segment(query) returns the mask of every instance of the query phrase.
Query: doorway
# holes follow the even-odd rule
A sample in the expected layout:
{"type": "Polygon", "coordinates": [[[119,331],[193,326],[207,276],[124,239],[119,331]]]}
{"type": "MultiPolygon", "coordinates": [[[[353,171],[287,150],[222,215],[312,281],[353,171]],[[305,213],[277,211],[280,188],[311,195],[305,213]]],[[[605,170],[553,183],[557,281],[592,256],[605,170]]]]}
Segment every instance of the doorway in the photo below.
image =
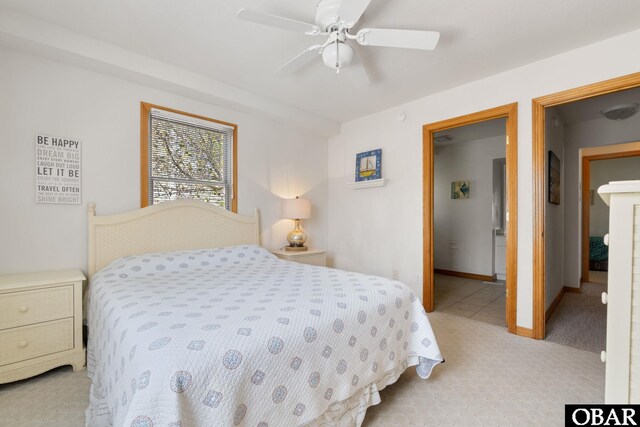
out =
{"type": "Polygon", "coordinates": [[[505,178],[507,191],[505,205],[504,232],[506,236],[505,288],[506,292],[505,318],[508,331],[531,337],[530,330],[520,330],[516,327],[517,233],[517,103],[507,105],[423,126],[423,228],[424,232],[423,245],[423,300],[425,309],[428,313],[434,310],[434,171],[434,146],[436,134],[452,129],[497,119],[504,119],[506,139],[505,178]]]}
{"type": "MultiPolygon", "coordinates": [[[[547,181],[548,155],[547,151],[546,130],[549,109],[555,107],[640,87],[640,72],[630,75],[593,84],[534,99],[532,103],[533,115],[533,151],[532,155],[533,169],[533,215],[534,219],[533,240],[533,288],[534,292],[533,311],[533,337],[537,339],[545,339],[546,309],[548,305],[546,292],[547,260],[546,239],[550,236],[545,236],[548,194],[547,181]]],[[[588,268],[588,258],[585,264],[584,251],[580,256],[576,255],[576,259],[581,263],[581,269],[588,268]]],[[[583,216],[581,240],[585,242],[584,228],[587,224],[583,216]]],[[[588,185],[583,187],[582,198],[585,198],[585,190],[591,190],[588,185]]],[[[585,199],[590,198],[590,192],[585,199]]]]}
{"type": "Polygon", "coordinates": [[[582,190],[581,275],[581,282],[601,283],[607,284],[608,261],[602,237],[607,234],[609,222],[609,209],[597,195],[597,188],[611,181],[635,179],[640,179],[640,142],[636,142],[599,147],[589,148],[581,150],[582,176],[582,190]]]}

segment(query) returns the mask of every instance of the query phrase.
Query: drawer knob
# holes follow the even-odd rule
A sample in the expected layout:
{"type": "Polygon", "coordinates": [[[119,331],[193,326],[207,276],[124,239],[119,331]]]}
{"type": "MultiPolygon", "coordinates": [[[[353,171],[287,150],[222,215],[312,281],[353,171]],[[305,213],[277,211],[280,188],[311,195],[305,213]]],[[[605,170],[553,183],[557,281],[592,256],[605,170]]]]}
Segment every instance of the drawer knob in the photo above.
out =
{"type": "Polygon", "coordinates": [[[602,303],[606,305],[608,302],[608,294],[605,292],[603,292],[601,296],[602,303]]]}
{"type": "Polygon", "coordinates": [[[610,241],[609,234],[605,234],[605,237],[604,235],[603,240],[604,244],[608,246],[609,244],[609,239],[610,241]]]}
{"type": "Polygon", "coordinates": [[[18,343],[19,347],[23,348],[27,347],[29,343],[27,342],[29,341],[23,340],[25,341],[21,341],[18,343]]]}
{"type": "Polygon", "coordinates": [[[606,351],[601,351],[601,353],[600,357],[602,362],[605,363],[606,361],[606,351]]]}
{"type": "Polygon", "coordinates": [[[21,306],[20,306],[18,310],[22,313],[26,313],[29,309],[29,307],[25,305],[21,306]]]}

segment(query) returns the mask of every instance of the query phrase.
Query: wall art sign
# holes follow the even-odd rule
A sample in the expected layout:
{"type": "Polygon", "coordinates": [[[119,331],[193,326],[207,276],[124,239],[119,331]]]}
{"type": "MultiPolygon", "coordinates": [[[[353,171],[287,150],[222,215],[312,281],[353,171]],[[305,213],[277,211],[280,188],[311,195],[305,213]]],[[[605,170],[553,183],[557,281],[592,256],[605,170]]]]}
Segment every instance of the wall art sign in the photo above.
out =
{"type": "Polygon", "coordinates": [[[356,154],[356,169],[355,180],[356,182],[368,180],[381,179],[381,149],[377,149],[369,151],[356,154]]]}
{"type": "Polygon", "coordinates": [[[81,142],[73,139],[44,135],[36,135],[36,142],[36,203],[63,204],[81,204],[81,142]]]}

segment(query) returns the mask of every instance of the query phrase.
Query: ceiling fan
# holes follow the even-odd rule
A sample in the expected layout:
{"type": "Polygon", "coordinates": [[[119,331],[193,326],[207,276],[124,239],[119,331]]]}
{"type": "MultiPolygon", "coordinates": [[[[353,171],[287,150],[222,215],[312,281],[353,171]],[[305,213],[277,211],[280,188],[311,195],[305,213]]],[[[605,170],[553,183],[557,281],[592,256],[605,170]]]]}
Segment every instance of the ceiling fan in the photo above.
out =
{"type": "Polygon", "coordinates": [[[347,43],[352,40],[363,46],[376,46],[431,50],[435,48],[441,35],[434,31],[427,31],[392,29],[362,28],[353,35],[350,31],[357,23],[369,5],[372,0],[321,0],[316,9],[315,24],[303,22],[284,17],[255,11],[243,8],[238,11],[237,18],[244,20],[292,31],[300,32],[310,36],[329,36],[323,44],[317,44],[308,48],[281,67],[276,74],[281,77],[291,74],[321,55],[325,66],[335,69],[338,74],[342,68],[352,66],[359,77],[369,83],[369,76],[361,61],[353,62],[356,55],[355,50],[347,43]]]}

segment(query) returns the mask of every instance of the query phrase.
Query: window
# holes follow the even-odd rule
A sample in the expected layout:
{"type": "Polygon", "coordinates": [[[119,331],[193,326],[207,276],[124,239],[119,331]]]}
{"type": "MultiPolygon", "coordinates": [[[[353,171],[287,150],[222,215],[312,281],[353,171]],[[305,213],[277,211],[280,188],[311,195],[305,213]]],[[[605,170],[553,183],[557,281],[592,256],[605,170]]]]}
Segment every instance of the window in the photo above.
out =
{"type": "Polygon", "coordinates": [[[217,205],[233,212],[237,212],[236,177],[236,125],[145,103],[141,103],[141,207],[166,201],[184,198],[196,199],[217,205]]]}

